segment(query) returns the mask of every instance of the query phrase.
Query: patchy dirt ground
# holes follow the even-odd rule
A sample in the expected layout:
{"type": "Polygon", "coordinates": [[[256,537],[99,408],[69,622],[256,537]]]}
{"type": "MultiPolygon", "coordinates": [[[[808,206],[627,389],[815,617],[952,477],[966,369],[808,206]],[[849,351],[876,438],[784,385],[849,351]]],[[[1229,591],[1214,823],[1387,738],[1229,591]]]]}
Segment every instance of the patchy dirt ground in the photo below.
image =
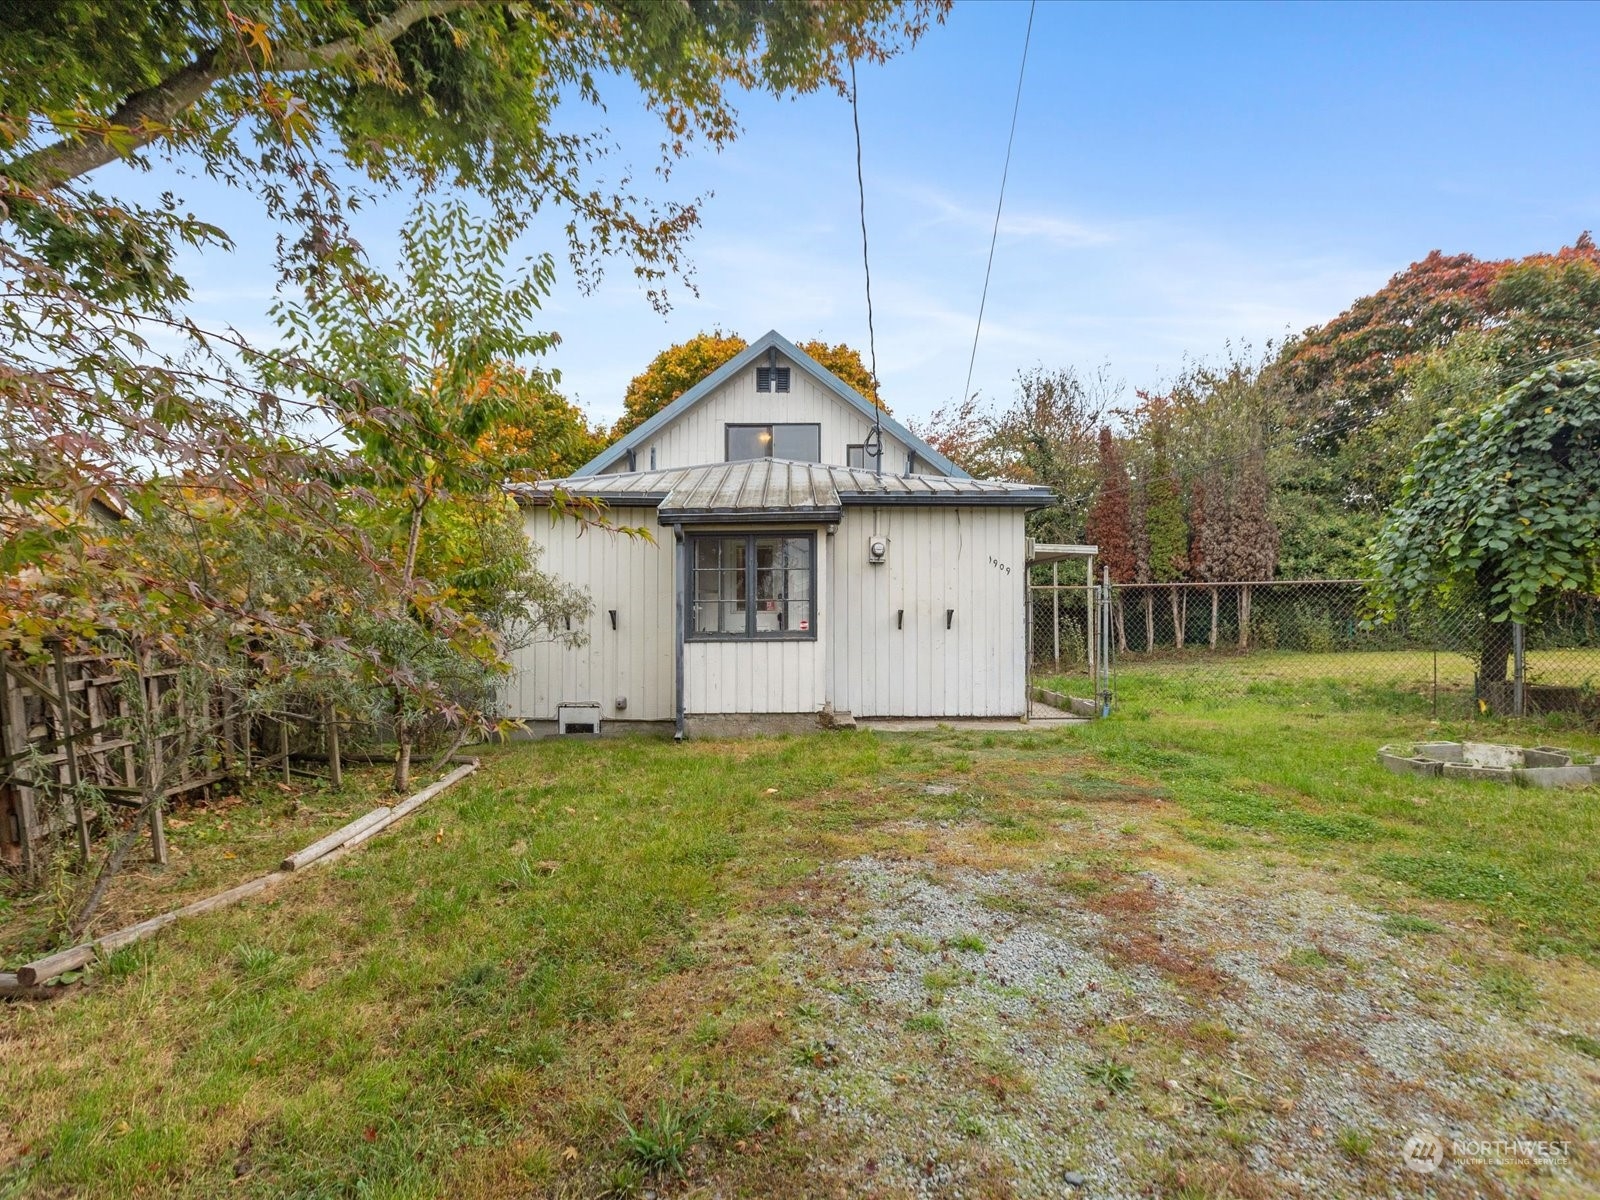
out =
{"type": "Polygon", "coordinates": [[[1076,825],[1077,858],[1037,861],[980,820],[905,824],[879,850],[828,867],[808,881],[779,930],[786,971],[803,991],[790,1060],[797,1136],[816,1138],[819,1194],[994,1197],[1589,1196],[1600,1194],[1600,1074],[1593,1013],[1571,1008],[1559,972],[1587,974],[1570,996],[1594,995],[1593,971],[1537,963],[1501,950],[1455,913],[1380,912],[1354,901],[1330,871],[1231,853],[1227,872],[1208,870],[1206,853],[1166,853],[1111,807],[1076,825]],[[1420,1171],[1435,1148],[1442,1146],[1443,1164],[1420,1171]]]}

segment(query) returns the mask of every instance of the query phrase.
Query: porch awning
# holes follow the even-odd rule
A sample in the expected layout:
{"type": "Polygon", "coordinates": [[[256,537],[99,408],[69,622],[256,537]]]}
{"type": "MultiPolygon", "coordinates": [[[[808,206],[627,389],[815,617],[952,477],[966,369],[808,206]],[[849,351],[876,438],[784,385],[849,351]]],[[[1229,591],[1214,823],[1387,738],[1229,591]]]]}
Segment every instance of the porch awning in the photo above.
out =
{"type": "Polygon", "coordinates": [[[657,509],[662,524],[697,524],[727,522],[785,522],[836,524],[842,516],[841,500],[829,473],[806,464],[770,459],[758,459],[685,469],[657,509]]]}

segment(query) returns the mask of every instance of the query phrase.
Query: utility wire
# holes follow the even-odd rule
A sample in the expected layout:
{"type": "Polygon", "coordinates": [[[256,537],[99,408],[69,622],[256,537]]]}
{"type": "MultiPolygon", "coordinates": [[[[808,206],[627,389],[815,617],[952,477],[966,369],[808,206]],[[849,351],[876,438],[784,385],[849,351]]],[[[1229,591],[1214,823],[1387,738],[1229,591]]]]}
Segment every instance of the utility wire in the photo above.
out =
{"type": "Polygon", "coordinates": [[[1036,5],[1036,0],[1031,0],[1004,164],[980,304],[969,363],[969,368],[961,399],[963,403],[970,398],[970,388],[990,280],[1014,140],[1036,5]]]}
{"type": "Polygon", "coordinates": [[[878,398],[878,380],[868,247],[867,223],[866,219],[862,159],[862,141],[860,128],[855,58],[850,58],[852,119],[855,139],[855,156],[858,185],[858,197],[866,296],[866,307],[869,338],[870,374],[873,390],[874,417],[873,450],[872,455],[875,474],[882,475],[883,441],[881,419],[882,406],[878,398]]]}

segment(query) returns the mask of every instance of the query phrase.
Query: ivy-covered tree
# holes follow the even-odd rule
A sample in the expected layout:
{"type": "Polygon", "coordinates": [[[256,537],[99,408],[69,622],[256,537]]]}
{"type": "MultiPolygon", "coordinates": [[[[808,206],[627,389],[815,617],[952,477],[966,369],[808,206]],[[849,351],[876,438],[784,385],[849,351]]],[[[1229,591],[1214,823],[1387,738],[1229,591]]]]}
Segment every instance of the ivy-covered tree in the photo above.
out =
{"type": "Polygon", "coordinates": [[[1481,413],[1462,411],[1448,413],[1424,440],[1374,548],[1375,592],[1383,611],[1418,609],[1431,601],[1474,608],[1482,616],[1485,630],[1478,655],[1479,681],[1493,683],[1506,680],[1511,622],[1526,621],[1563,593],[1600,594],[1600,361],[1590,358],[1543,368],[1509,389],[1481,413]]]}

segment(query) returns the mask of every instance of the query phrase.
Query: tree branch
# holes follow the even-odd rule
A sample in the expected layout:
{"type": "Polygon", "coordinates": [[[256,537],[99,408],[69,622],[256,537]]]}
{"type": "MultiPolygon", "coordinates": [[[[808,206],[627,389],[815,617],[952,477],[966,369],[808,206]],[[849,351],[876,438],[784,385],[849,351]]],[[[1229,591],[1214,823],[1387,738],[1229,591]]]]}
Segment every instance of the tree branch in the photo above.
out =
{"type": "MultiPolygon", "coordinates": [[[[133,150],[157,140],[176,117],[199,100],[218,80],[252,70],[252,65],[224,52],[222,46],[212,46],[198,54],[194,61],[160,83],[128,96],[110,116],[110,124],[127,129],[133,150]]],[[[407,0],[388,16],[352,36],[310,48],[283,51],[254,68],[266,73],[292,73],[326,68],[365,48],[389,44],[418,22],[471,6],[476,0],[407,0]]],[[[106,139],[68,138],[25,155],[5,167],[3,172],[41,192],[51,190],[124,155],[106,139]]]]}
{"type": "Polygon", "coordinates": [[[297,72],[335,65],[340,59],[371,46],[390,44],[413,25],[420,21],[476,5],[480,0],[405,0],[394,12],[355,35],[319,46],[279,53],[265,69],[275,72],[297,72]]]}

